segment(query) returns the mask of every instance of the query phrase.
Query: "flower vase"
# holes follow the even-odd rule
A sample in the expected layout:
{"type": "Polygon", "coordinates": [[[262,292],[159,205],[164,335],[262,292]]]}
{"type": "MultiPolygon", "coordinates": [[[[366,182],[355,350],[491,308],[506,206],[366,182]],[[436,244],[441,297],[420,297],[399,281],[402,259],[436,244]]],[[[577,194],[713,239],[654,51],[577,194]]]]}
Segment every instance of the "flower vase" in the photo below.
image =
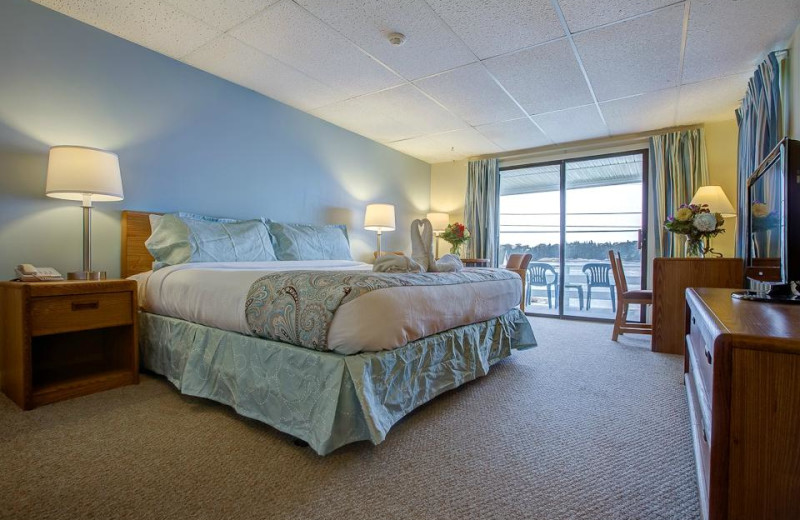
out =
{"type": "Polygon", "coordinates": [[[461,248],[461,244],[451,244],[450,249],[450,254],[452,254],[459,257],[461,256],[460,252],[461,248]]]}
{"type": "Polygon", "coordinates": [[[703,239],[694,240],[688,237],[685,241],[685,249],[684,253],[686,258],[704,258],[705,254],[706,247],[703,239]]]}

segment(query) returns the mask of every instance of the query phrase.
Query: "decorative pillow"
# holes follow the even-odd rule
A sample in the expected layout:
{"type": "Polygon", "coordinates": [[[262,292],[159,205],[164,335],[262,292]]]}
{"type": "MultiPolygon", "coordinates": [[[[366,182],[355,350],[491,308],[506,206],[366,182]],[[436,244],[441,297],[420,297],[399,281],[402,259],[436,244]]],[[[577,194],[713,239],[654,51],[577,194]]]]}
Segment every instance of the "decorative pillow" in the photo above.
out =
{"type": "Polygon", "coordinates": [[[162,217],[162,215],[158,214],[148,214],[151,232],[151,234],[152,234],[158,225],[162,217]]]}
{"type": "Polygon", "coordinates": [[[252,220],[238,221],[231,219],[221,219],[215,220],[181,217],[177,214],[168,214],[161,218],[145,245],[154,258],[154,270],[170,265],[191,262],[227,262],[272,261],[276,260],[266,223],[262,220],[252,220]]]}
{"type": "Polygon", "coordinates": [[[274,249],[278,260],[352,260],[346,226],[342,225],[325,225],[291,224],[268,221],[269,229],[273,242],[274,249]]]}
{"type": "MultiPolygon", "coordinates": [[[[213,222],[227,222],[225,223],[239,222],[240,220],[228,218],[215,217],[184,212],[178,212],[173,214],[181,218],[188,219],[201,220],[213,222]]],[[[154,232],[163,215],[161,214],[152,213],[148,215],[150,224],[151,234],[154,232]]]]}

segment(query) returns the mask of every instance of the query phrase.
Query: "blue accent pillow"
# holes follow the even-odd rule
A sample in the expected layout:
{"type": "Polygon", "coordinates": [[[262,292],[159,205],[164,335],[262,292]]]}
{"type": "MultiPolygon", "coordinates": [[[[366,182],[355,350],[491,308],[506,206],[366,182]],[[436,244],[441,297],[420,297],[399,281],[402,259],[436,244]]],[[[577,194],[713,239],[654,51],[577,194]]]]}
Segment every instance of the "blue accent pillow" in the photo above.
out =
{"type": "Polygon", "coordinates": [[[272,237],[274,249],[278,260],[352,260],[346,226],[342,225],[320,225],[279,223],[268,220],[269,232],[272,237]]]}
{"type": "Polygon", "coordinates": [[[154,257],[154,270],[170,265],[192,262],[246,262],[273,261],[277,259],[273,249],[267,225],[263,220],[248,220],[218,219],[187,214],[169,214],[163,216],[155,229],[145,243],[148,250],[154,257]]]}

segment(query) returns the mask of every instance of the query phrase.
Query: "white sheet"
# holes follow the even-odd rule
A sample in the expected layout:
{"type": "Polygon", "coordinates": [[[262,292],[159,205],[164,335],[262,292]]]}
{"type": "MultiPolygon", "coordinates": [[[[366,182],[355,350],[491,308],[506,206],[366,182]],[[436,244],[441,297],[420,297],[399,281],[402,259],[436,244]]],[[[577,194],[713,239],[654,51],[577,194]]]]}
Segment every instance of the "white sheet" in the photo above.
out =
{"type": "MultiPolygon", "coordinates": [[[[328,348],[343,354],[393,349],[417,339],[462,325],[486,320],[503,314],[517,305],[521,297],[521,284],[519,279],[428,287],[423,286],[399,287],[372,291],[341,306],[333,317],[328,334],[328,348]]],[[[146,311],[251,336],[245,317],[246,296],[253,282],[270,271],[302,270],[326,270],[371,271],[371,264],[352,261],[281,261],[250,263],[191,263],[172,266],[131,276],[139,282],[140,305],[146,311]]]]}

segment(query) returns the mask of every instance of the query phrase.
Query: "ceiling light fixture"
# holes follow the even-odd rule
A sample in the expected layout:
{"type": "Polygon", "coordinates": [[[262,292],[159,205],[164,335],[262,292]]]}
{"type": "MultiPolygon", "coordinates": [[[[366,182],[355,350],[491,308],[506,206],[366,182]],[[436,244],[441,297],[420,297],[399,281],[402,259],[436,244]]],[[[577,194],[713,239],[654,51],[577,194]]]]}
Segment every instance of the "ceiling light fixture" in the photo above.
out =
{"type": "Polygon", "coordinates": [[[393,32],[388,35],[387,38],[390,43],[395,46],[399,46],[403,44],[406,40],[406,36],[404,34],[397,32],[393,32]]]}

